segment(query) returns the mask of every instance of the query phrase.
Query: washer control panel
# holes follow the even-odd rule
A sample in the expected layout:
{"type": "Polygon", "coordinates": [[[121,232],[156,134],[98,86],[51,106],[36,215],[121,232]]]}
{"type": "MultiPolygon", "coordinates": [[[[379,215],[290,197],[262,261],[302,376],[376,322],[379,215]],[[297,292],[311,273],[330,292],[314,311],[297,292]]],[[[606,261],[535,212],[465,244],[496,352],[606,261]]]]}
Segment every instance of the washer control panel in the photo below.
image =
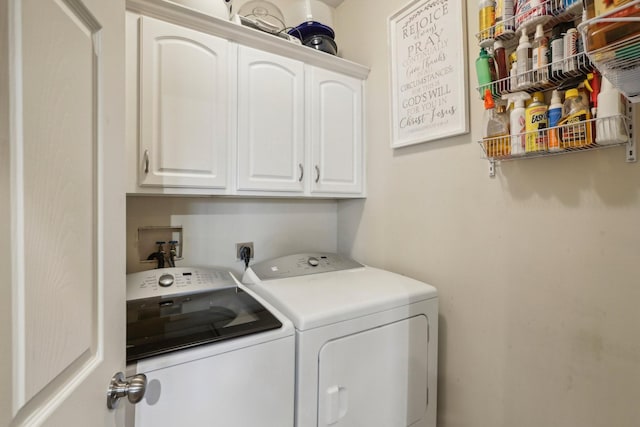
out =
{"type": "Polygon", "coordinates": [[[156,269],[135,273],[127,274],[127,291],[126,300],[130,301],[138,299],[162,296],[186,293],[190,293],[221,288],[234,287],[235,283],[231,277],[228,271],[215,269],[203,268],[195,268],[177,267],[173,268],[156,269]]]}
{"type": "Polygon", "coordinates": [[[251,268],[257,277],[261,280],[269,280],[300,276],[345,270],[364,267],[363,265],[349,258],[343,257],[337,254],[327,253],[304,253],[277,258],[252,265],[251,268]]]}

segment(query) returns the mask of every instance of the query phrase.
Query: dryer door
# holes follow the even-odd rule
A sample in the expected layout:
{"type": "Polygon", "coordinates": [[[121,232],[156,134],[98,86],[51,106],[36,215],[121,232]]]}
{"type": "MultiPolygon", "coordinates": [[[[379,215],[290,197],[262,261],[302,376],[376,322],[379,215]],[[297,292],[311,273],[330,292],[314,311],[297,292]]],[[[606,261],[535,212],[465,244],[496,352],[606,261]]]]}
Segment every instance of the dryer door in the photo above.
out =
{"type": "Polygon", "coordinates": [[[421,315],[330,341],[321,348],[319,360],[319,383],[318,426],[358,426],[377,427],[400,426],[423,426],[419,421],[425,416],[427,408],[428,320],[426,316],[421,315]]]}

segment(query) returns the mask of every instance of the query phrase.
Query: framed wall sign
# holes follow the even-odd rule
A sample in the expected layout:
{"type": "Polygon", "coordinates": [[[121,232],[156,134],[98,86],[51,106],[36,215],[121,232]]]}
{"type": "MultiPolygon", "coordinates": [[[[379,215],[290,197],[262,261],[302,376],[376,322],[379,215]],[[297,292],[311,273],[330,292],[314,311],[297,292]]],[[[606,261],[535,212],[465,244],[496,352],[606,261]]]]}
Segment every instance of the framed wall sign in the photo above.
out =
{"type": "Polygon", "coordinates": [[[392,135],[391,146],[395,148],[439,139],[461,134],[468,133],[468,92],[465,7],[462,0],[414,0],[388,18],[390,57],[392,135]]]}

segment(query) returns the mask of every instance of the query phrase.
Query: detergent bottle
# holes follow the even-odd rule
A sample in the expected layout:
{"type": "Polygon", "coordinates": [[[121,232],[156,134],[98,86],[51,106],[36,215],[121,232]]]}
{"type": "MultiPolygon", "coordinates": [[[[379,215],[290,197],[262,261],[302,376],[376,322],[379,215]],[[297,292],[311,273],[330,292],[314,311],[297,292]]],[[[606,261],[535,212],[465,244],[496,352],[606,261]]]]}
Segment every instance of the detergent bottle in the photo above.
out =
{"type": "Polygon", "coordinates": [[[562,127],[560,134],[561,138],[561,148],[568,149],[585,147],[593,143],[591,127],[592,123],[590,122],[591,114],[587,97],[576,88],[566,90],[563,108],[563,116],[558,124],[562,127]]]}
{"type": "Polygon", "coordinates": [[[511,154],[513,156],[523,155],[525,152],[526,144],[525,133],[526,129],[525,106],[525,101],[529,99],[530,95],[524,92],[516,92],[502,96],[507,100],[509,104],[513,104],[513,108],[510,115],[510,132],[511,154]]]}
{"type": "Polygon", "coordinates": [[[548,151],[560,151],[561,149],[557,126],[562,116],[562,111],[563,105],[558,90],[553,90],[550,104],[547,112],[549,129],[548,151]]]}
{"type": "Polygon", "coordinates": [[[493,57],[488,52],[485,48],[481,48],[479,55],[475,62],[477,78],[481,96],[484,100],[485,89],[491,88],[491,83],[496,80],[496,71],[493,57]]]}
{"type": "Polygon", "coordinates": [[[482,129],[483,143],[488,158],[497,158],[509,156],[510,152],[509,131],[509,125],[507,117],[504,113],[505,109],[503,105],[496,106],[489,89],[485,89],[484,104],[485,111],[483,117],[483,124],[482,129]]]}
{"type": "Polygon", "coordinates": [[[539,92],[534,92],[531,100],[533,100],[525,110],[526,136],[526,153],[532,152],[547,151],[548,137],[547,133],[548,123],[547,112],[548,108],[545,102],[543,93],[539,92]]]}
{"type": "Polygon", "coordinates": [[[607,78],[603,76],[601,82],[601,90],[598,96],[598,104],[596,126],[596,143],[599,145],[609,145],[627,142],[628,138],[625,128],[625,125],[622,118],[625,113],[625,107],[620,93],[607,78]]]}

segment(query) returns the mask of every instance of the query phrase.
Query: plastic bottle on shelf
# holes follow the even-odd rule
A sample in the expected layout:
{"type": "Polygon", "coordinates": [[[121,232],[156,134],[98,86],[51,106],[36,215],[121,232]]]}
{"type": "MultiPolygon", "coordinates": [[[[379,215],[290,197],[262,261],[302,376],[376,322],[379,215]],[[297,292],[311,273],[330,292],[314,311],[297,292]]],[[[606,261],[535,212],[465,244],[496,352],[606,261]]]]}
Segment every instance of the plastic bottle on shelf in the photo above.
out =
{"type": "Polygon", "coordinates": [[[552,36],[549,43],[549,70],[550,78],[555,79],[559,79],[562,75],[563,71],[564,53],[564,46],[563,35],[565,29],[565,25],[561,23],[553,27],[552,32],[552,36]]]}
{"type": "Polygon", "coordinates": [[[503,96],[503,99],[507,99],[509,104],[513,104],[513,108],[510,114],[510,133],[511,155],[514,156],[522,155],[525,153],[526,143],[525,134],[526,128],[525,105],[525,101],[529,99],[530,95],[524,92],[516,92],[503,96]]]}
{"type": "Polygon", "coordinates": [[[558,90],[553,90],[550,104],[547,112],[549,132],[548,150],[551,152],[557,151],[561,151],[560,140],[557,127],[562,116],[563,105],[558,90]]]}
{"type": "Polygon", "coordinates": [[[578,33],[576,29],[571,23],[567,25],[565,33],[563,37],[563,52],[565,59],[562,66],[562,70],[564,74],[571,74],[577,71],[577,60],[576,56],[578,52],[577,47],[578,33]]]}
{"type": "Polygon", "coordinates": [[[517,89],[526,89],[532,85],[531,70],[532,53],[531,46],[526,30],[526,27],[523,27],[521,36],[516,50],[517,58],[517,89]]]}
{"type": "Polygon", "coordinates": [[[589,99],[591,110],[591,117],[595,118],[597,114],[598,101],[598,97],[601,89],[601,78],[600,74],[596,70],[592,73],[588,73],[587,77],[584,81],[584,85],[586,89],[590,92],[589,99]]]}
{"type": "Polygon", "coordinates": [[[585,20],[594,18],[595,16],[595,7],[594,0],[583,0],[583,6],[585,13],[585,20]]]}
{"type": "Polygon", "coordinates": [[[526,145],[525,152],[533,152],[547,151],[548,140],[547,129],[548,129],[547,106],[544,99],[544,94],[541,92],[535,92],[532,96],[532,101],[526,109],[525,113],[526,133],[526,145]]]}
{"type": "Polygon", "coordinates": [[[572,14],[579,10],[582,6],[582,1],[580,0],[561,0],[562,6],[562,12],[570,13],[572,14]]]}
{"type": "Polygon", "coordinates": [[[625,106],[620,93],[607,78],[602,77],[601,84],[601,90],[598,96],[598,104],[596,126],[596,143],[600,145],[608,145],[624,143],[628,140],[624,122],[622,118],[625,114],[625,106]]]}
{"type": "MultiPolygon", "coordinates": [[[[594,68],[589,58],[585,53],[584,33],[579,31],[577,42],[577,56],[578,68],[581,74],[587,74],[594,68]]],[[[582,20],[583,22],[587,20],[587,13],[586,9],[583,9],[582,16],[582,20]]]]}
{"type": "Polygon", "coordinates": [[[577,88],[566,90],[563,106],[563,116],[558,124],[562,127],[560,132],[561,140],[561,148],[567,149],[584,147],[592,144],[592,140],[591,122],[587,122],[591,119],[589,104],[585,95],[584,97],[577,88]]]}
{"type": "Polygon", "coordinates": [[[532,64],[533,76],[535,84],[544,84],[548,83],[548,39],[545,35],[542,23],[538,24],[536,30],[532,47],[532,64]]]}
{"type": "Polygon", "coordinates": [[[501,40],[497,40],[494,44],[494,60],[496,71],[496,77],[498,86],[498,93],[501,93],[509,91],[509,86],[508,82],[509,72],[507,67],[507,63],[506,50],[501,40]]]}
{"type": "Polygon", "coordinates": [[[515,51],[509,55],[510,63],[511,63],[510,74],[509,82],[510,84],[510,90],[515,90],[517,87],[517,55],[515,51]]]}
{"type": "Polygon", "coordinates": [[[507,39],[512,38],[515,34],[514,9],[514,0],[497,0],[495,7],[495,38],[498,39],[502,38],[507,39]]]}
{"type": "Polygon", "coordinates": [[[491,84],[495,79],[495,67],[493,57],[489,54],[485,48],[481,48],[479,55],[475,62],[478,84],[478,85],[482,99],[484,99],[485,90],[491,88],[491,84]]]}
{"type": "Polygon", "coordinates": [[[534,26],[541,22],[546,20],[550,10],[548,0],[517,0],[515,13],[516,17],[516,30],[523,26],[534,26]]]}
{"type": "Polygon", "coordinates": [[[495,9],[495,0],[479,0],[478,4],[479,16],[479,43],[481,47],[487,47],[493,45],[494,41],[494,25],[496,24],[495,9]]]}
{"type": "Polygon", "coordinates": [[[503,109],[501,114],[496,110],[493,98],[489,89],[486,89],[484,96],[484,107],[485,109],[483,117],[482,130],[483,143],[488,157],[492,158],[509,156],[511,148],[509,138],[509,123],[503,109]]]}
{"type": "Polygon", "coordinates": [[[564,10],[564,0],[551,0],[551,2],[550,7],[549,5],[551,15],[556,16],[563,14],[564,10]]]}

